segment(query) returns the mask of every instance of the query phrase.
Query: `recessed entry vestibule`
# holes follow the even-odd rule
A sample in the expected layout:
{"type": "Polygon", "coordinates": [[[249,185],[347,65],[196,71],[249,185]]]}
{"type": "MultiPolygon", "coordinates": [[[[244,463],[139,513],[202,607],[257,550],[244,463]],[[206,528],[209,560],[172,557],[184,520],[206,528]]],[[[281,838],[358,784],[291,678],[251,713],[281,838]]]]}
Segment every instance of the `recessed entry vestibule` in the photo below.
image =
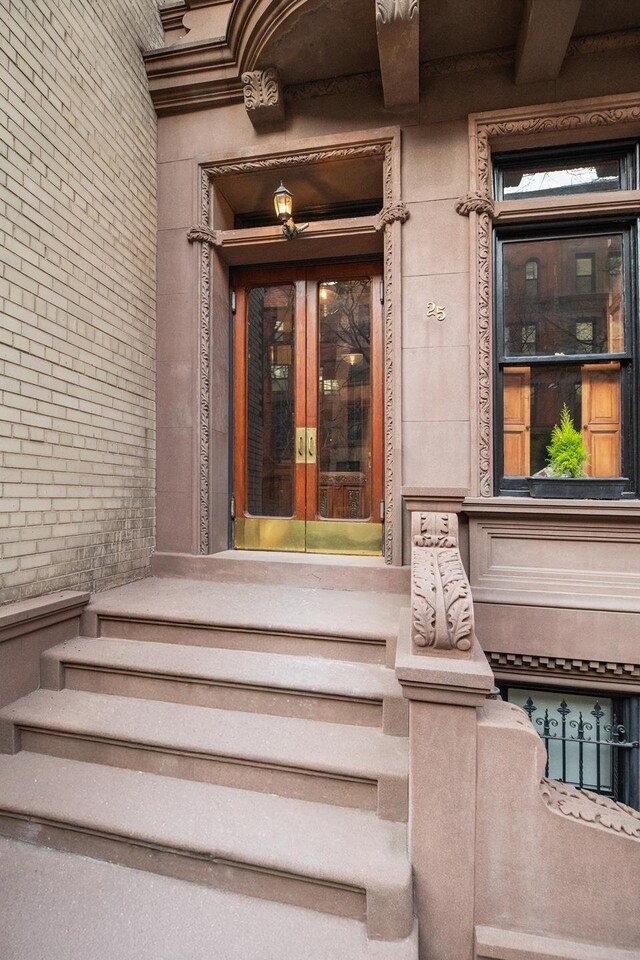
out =
{"type": "MultiPolygon", "coordinates": [[[[191,435],[198,482],[191,490],[196,551],[205,555],[243,546],[276,549],[275,544],[246,540],[250,528],[238,520],[302,520],[305,551],[382,554],[386,563],[402,564],[402,499],[399,449],[400,413],[401,227],[409,215],[400,195],[400,136],[396,127],[299,142],[287,152],[253,153],[197,165],[198,199],[188,237],[197,256],[199,287],[196,354],[199,369],[193,383],[198,412],[191,435]],[[252,423],[246,408],[247,368],[240,382],[235,375],[240,319],[250,300],[254,308],[261,295],[249,289],[280,284],[282,268],[296,291],[292,306],[304,300],[304,313],[293,319],[294,342],[267,342],[282,331],[263,330],[268,348],[263,358],[274,410],[285,411],[286,382],[292,369],[294,427],[306,431],[302,440],[308,458],[310,438],[317,457],[322,457],[320,423],[309,420],[309,404],[314,403],[317,417],[325,400],[337,404],[344,388],[346,443],[322,464],[293,465],[290,476],[297,509],[288,516],[255,514],[256,503],[249,504],[248,477],[244,477],[244,506],[237,474],[239,460],[238,415],[243,408],[245,423],[252,423]],[[357,348],[342,347],[337,372],[319,358],[323,345],[312,345],[309,323],[315,323],[318,337],[321,297],[329,302],[335,285],[364,280],[363,265],[374,268],[369,275],[372,334],[370,362],[378,364],[369,385],[371,426],[357,423],[355,384],[363,375],[357,348]],[[282,180],[293,195],[295,222],[306,229],[294,239],[288,239],[274,212],[273,194],[282,180]],[[332,524],[340,524],[340,537],[315,548],[308,539],[311,520],[321,521],[324,536],[332,524]],[[371,429],[366,457],[352,455],[363,429],[371,429]],[[346,545],[341,541],[349,522],[367,543],[346,545]],[[300,513],[301,474],[306,475],[303,517],[300,513]],[[236,307],[230,324],[229,293],[235,293],[236,307]],[[253,270],[269,273],[269,279],[251,280],[253,270]],[[309,384],[312,367],[317,396],[313,402],[309,384]],[[306,493],[310,485],[315,484],[314,509],[306,493]],[[320,473],[346,476],[324,477],[320,487],[320,473]],[[384,303],[380,298],[384,280],[384,303]]],[[[275,309],[265,293],[264,311],[275,309]]]]}
{"type": "Polygon", "coordinates": [[[235,295],[232,377],[233,430],[232,435],[233,545],[237,548],[306,552],[381,555],[383,543],[383,397],[382,262],[372,261],[237,269],[230,278],[235,295]]]}

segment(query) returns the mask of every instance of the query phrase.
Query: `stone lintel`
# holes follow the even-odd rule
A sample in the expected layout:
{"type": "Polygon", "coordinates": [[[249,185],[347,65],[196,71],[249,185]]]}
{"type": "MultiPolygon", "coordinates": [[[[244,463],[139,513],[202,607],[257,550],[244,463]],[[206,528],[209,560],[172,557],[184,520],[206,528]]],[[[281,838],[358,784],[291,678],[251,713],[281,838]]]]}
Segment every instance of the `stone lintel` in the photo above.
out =
{"type": "Polygon", "coordinates": [[[516,52],[515,75],[515,84],[522,84],[556,80],[567,52],[572,33],[581,7],[581,0],[526,0],[516,52]]]}
{"type": "Polygon", "coordinates": [[[418,0],[376,0],[376,24],[379,56],[385,106],[389,108],[411,106],[417,105],[419,101],[419,17],[418,0]]]}

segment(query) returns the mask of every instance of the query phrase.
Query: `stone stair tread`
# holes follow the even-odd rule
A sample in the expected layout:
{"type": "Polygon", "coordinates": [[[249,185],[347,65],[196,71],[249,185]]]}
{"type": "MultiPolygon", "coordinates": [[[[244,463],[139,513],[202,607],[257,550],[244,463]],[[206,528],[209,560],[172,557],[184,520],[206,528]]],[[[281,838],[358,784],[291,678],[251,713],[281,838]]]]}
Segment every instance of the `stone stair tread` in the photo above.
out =
{"type": "Polygon", "coordinates": [[[401,689],[393,671],[382,665],[220,648],[212,648],[131,640],[78,638],[49,649],[43,656],[58,659],[62,662],[107,669],[221,682],[229,684],[254,686],[355,699],[379,701],[384,697],[402,697],[401,689]]]}
{"type": "Polygon", "coordinates": [[[387,736],[377,729],[312,720],[242,712],[108,695],[66,689],[61,691],[38,690],[0,710],[0,719],[25,727],[104,740],[111,740],[212,756],[233,757],[251,761],[375,780],[382,774],[399,778],[408,777],[408,752],[406,738],[387,736]]]}
{"type": "Polygon", "coordinates": [[[0,913],[0,940],[6,960],[45,958],[49,960],[178,960],[248,960],[332,960],[342,957],[352,960],[417,960],[417,929],[406,940],[393,942],[368,940],[363,922],[286,904],[240,895],[81,856],[0,838],[0,887],[3,892],[3,909],[0,913]],[[87,897],[86,890],[99,891],[99,896],[87,897]]]}
{"type": "MultiPolygon", "coordinates": [[[[408,595],[369,591],[327,590],[288,586],[281,590],[274,590],[273,585],[229,582],[205,582],[193,580],[150,577],[98,595],[93,599],[88,609],[102,617],[136,618],[250,630],[339,637],[385,642],[396,637],[399,609],[410,604],[408,595]]],[[[348,568],[345,568],[345,585],[348,585],[348,568]]]]}
{"type": "Polygon", "coordinates": [[[411,870],[406,851],[406,826],[378,819],[372,813],[197,782],[178,780],[141,772],[22,752],[12,756],[0,756],[0,814],[48,823],[93,834],[112,836],[197,857],[218,858],[226,861],[347,886],[397,898],[411,897],[411,870]]]}

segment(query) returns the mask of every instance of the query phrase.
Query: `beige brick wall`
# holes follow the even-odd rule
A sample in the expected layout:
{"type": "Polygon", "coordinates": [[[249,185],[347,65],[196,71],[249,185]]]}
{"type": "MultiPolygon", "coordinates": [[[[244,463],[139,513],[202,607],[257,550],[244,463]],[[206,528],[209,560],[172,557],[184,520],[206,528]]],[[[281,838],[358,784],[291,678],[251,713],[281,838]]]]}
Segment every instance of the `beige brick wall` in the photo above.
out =
{"type": "Polygon", "coordinates": [[[0,0],[0,601],[13,600],[71,587],[99,590],[146,574],[154,533],[154,346],[155,338],[156,122],[147,91],[140,49],[161,45],[162,34],[155,0],[0,0]]]}

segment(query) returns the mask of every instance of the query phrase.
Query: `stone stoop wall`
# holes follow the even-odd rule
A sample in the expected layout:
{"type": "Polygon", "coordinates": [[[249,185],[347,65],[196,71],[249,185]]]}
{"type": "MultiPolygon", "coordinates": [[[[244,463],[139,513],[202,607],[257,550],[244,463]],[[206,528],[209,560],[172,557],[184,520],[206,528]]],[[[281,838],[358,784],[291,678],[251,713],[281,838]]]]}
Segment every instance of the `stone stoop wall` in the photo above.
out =
{"type": "Polygon", "coordinates": [[[155,401],[156,117],[149,98],[141,50],[160,45],[163,37],[155,0],[0,0],[0,468],[0,601],[18,600],[65,588],[100,590],[146,574],[154,541],[155,401]]]}
{"type": "Polygon", "coordinates": [[[589,960],[639,957],[640,919],[637,907],[640,896],[640,813],[615,801],[553,781],[542,780],[546,758],[544,746],[523,710],[509,703],[488,701],[479,712],[478,731],[475,875],[475,919],[478,926],[509,932],[504,951],[478,952],[477,957],[516,958],[523,956],[589,960]],[[523,934],[565,940],[566,952],[523,951],[523,934]]]}

